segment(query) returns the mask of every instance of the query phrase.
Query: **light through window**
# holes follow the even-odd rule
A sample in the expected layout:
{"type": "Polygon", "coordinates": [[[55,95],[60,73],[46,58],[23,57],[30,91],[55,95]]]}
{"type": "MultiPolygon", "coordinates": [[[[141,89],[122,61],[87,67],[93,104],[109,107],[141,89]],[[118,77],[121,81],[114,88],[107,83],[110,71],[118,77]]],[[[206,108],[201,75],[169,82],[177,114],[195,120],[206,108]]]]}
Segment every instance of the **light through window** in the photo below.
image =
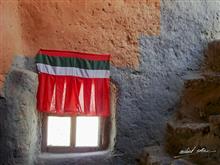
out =
{"type": "Polygon", "coordinates": [[[82,147],[86,146],[87,147],[97,147],[99,142],[99,118],[97,117],[77,117],[76,120],[76,147],[82,147]]]}
{"type": "Polygon", "coordinates": [[[47,146],[70,146],[70,134],[71,122],[71,118],[69,117],[62,117],[48,116],[48,127],[47,146]]]}
{"type": "Polygon", "coordinates": [[[106,118],[95,116],[58,116],[48,115],[44,117],[42,136],[43,134],[42,143],[42,151],[51,152],[63,153],[64,152],[87,152],[101,150],[106,149],[109,143],[108,142],[109,133],[108,118],[106,118]]]}

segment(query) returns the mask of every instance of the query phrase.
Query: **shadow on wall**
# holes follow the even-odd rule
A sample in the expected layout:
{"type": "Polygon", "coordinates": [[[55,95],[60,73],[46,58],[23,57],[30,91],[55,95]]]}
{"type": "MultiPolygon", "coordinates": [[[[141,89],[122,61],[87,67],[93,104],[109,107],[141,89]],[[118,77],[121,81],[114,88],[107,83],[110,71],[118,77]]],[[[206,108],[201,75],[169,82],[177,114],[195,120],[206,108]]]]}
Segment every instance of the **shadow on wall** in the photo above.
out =
{"type": "Polygon", "coordinates": [[[220,110],[220,58],[219,54],[220,50],[220,40],[218,41],[214,41],[208,44],[208,48],[206,55],[205,62],[201,71],[194,72],[190,72],[182,77],[185,81],[184,88],[179,104],[176,108],[177,110],[174,116],[167,122],[166,137],[166,141],[165,146],[156,146],[146,147],[143,151],[141,156],[140,163],[144,165],[150,165],[155,163],[159,164],[163,162],[169,164],[173,163],[191,164],[208,165],[206,164],[215,165],[220,165],[220,158],[220,110]],[[186,152],[184,154],[180,152],[186,152]]]}

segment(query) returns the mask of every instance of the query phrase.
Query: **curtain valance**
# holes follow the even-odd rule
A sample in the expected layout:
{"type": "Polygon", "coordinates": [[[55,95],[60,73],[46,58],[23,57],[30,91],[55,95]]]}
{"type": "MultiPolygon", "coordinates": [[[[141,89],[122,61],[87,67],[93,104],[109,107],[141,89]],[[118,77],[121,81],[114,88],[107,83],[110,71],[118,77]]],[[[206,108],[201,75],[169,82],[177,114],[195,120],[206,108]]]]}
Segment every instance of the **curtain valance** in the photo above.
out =
{"type": "Polygon", "coordinates": [[[39,82],[37,96],[37,109],[42,112],[52,113],[60,115],[75,115],[98,116],[109,116],[110,112],[109,103],[109,82],[110,72],[109,67],[110,55],[100,55],[67,51],[45,50],[40,50],[36,56],[36,63],[38,72],[38,76],[39,82]]]}

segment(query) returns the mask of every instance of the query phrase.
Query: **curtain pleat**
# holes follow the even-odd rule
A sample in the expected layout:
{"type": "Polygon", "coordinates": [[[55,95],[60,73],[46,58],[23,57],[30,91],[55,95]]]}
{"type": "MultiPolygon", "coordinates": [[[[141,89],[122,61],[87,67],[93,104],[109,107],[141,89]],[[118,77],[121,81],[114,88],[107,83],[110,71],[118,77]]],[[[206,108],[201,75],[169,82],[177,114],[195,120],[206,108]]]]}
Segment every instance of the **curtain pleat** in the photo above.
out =
{"type": "MultiPolygon", "coordinates": [[[[52,68],[52,70],[49,74],[43,71],[39,71],[38,79],[39,83],[37,95],[37,109],[42,112],[53,113],[59,115],[74,115],[97,116],[109,116],[110,114],[109,102],[110,98],[109,91],[109,80],[108,76],[101,78],[100,77],[96,78],[96,75],[100,76],[99,75],[105,76],[103,71],[95,70],[93,68],[92,73],[89,69],[87,77],[87,70],[83,70],[83,75],[82,77],[71,75],[67,75],[51,74],[51,72],[60,73],[59,70],[52,68]],[[89,78],[93,74],[94,76],[89,78]]],[[[65,67],[61,67],[63,73],[65,73],[65,67]]],[[[68,72],[71,73],[71,68],[68,68],[68,72]]],[[[80,75],[80,72],[77,72],[77,75],[80,75]]],[[[91,61],[92,56],[89,56],[91,61]]],[[[49,65],[47,64],[44,66],[46,67],[49,65]]],[[[50,69],[45,68],[46,71],[50,69]]],[[[74,74],[76,69],[74,67],[74,74]]],[[[41,68],[42,64],[39,65],[41,68]]]]}

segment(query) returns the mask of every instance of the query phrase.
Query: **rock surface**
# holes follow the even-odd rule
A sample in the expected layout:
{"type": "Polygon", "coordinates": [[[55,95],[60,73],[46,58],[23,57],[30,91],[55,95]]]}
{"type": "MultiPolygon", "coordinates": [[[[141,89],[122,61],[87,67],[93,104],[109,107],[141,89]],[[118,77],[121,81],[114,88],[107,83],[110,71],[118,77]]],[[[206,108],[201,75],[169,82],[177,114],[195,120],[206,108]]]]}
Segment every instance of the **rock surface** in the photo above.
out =
{"type": "Polygon", "coordinates": [[[187,133],[190,134],[190,133],[192,134],[200,132],[205,133],[205,132],[209,132],[210,128],[210,127],[209,123],[199,123],[187,122],[179,120],[175,121],[169,121],[167,124],[168,129],[171,129],[168,131],[172,131],[176,133],[181,134],[187,133]]]}
{"type": "Polygon", "coordinates": [[[133,157],[134,153],[138,153],[143,146],[162,145],[164,141],[166,122],[175,111],[181,97],[184,85],[183,76],[186,72],[199,70],[204,59],[204,50],[209,42],[217,37],[220,29],[219,25],[220,1],[198,1],[190,0],[178,1],[163,0],[161,3],[161,33],[159,37],[151,37],[142,35],[139,40],[140,46],[140,67],[139,71],[120,69],[112,67],[111,71],[112,79],[118,83],[120,92],[117,110],[117,122],[116,149],[117,153],[125,155],[120,158],[128,164],[135,164],[133,157]]]}
{"type": "Polygon", "coordinates": [[[220,115],[212,115],[210,116],[209,117],[209,122],[213,124],[219,125],[220,123],[220,115]]]}
{"type": "Polygon", "coordinates": [[[217,54],[216,50],[218,49],[217,44],[220,48],[220,41],[210,42],[207,53],[210,52],[210,58],[208,53],[206,59],[208,59],[205,63],[205,67],[204,73],[200,73],[201,76],[189,76],[185,84],[185,87],[178,110],[175,116],[172,120],[167,123],[167,137],[166,135],[167,142],[166,149],[169,153],[175,155],[179,155],[176,157],[188,157],[194,162],[198,164],[204,165],[209,164],[218,165],[220,162],[220,150],[219,152],[220,144],[220,87],[220,77],[218,72],[214,72],[218,68],[212,68],[212,72],[209,70],[212,63],[214,67],[215,66],[219,66],[219,59],[211,61],[210,60],[213,56],[213,52],[217,54]],[[194,152],[190,154],[181,155],[180,151],[188,149],[194,152]],[[206,152],[198,152],[202,147],[206,152]]]}
{"type": "Polygon", "coordinates": [[[140,157],[140,165],[167,165],[171,163],[172,159],[163,151],[162,147],[158,146],[153,146],[149,147],[145,147],[140,157]]]}
{"type": "Polygon", "coordinates": [[[0,164],[4,165],[13,164],[25,164],[29,165],[34,164],[36,158],[39,153],[40,145],[39,141],[40,137],[39,120],[38,114],[36,110],[36,98],[35,100],[37,81],[37,77],[36,73],[27,70],[21,69],[17,69],[13,68],[8,75],[6,80],[6,84],[4,90],[4,97],[1,98],[0,110],[1,118],[2,118],[0,126],[0,144],[1,148],[0,153],[0,164]]]}
{"type": "Polygon", "coordinates": [[[164,150],[161,146],[152,146],[150,147],[145,147],[140,157],[140,165],[192,165],[194,164],[189,162],[189,161],[182,159],[175,159],[170,157],[164,150]]]}
{"type": "Polygon", "coordinates": [[[205,69],[209,71],[214,72],[220,73],[220,64],[219,66],[220,62],[220,41],[214,41],[208,44],[208,46],[207,53],[206,51],[205,69]]]}
{"type": "Polygon", "coordinates": [[[190,118],[194,120],[201,121],[203,120],[208,121],[210,115],[215,115],[220,114],[220,76],[211,74],[212,75],[204,75],[201,79],[187,80],[185,84],[185,89],[183,92],[183,96],[181,100],[179,111],[179,117],[182,118],[190,118]]]}
{"type": "Polygon", "coordinates": [[[220,115],[213,115],[209,116],[209,121],[211,125],[210,127],[212,133],[213,132],[214,135],[219,137],[220,139],[220,115]]]}

